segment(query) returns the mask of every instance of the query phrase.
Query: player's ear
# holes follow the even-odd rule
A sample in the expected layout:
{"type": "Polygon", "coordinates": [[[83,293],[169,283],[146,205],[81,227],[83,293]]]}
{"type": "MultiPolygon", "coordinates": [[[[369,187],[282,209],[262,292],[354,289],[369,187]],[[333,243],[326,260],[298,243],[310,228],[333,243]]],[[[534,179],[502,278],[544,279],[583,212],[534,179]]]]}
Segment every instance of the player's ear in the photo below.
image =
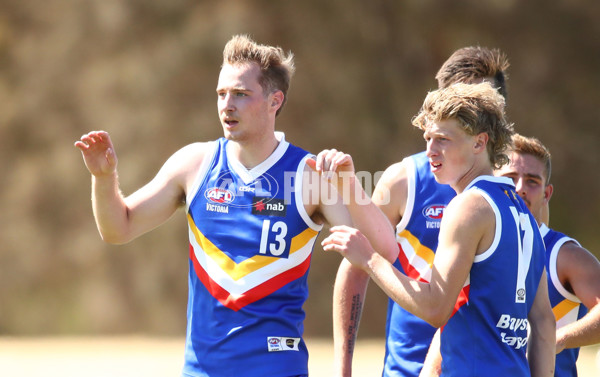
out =
{"type": "Polygon", "coordinates": [[[284,97],[283,91],[277,90],[271,94],[270,97],[270,106],[276,111],[280,108],[283,103],[284,97]]]}
{"type": "Polygon", "coordinates": [[[544,201],[546,204],[549,203],[551,197],[553,193],[553,185],[551,184],[549,184],[545,186],[544,191],[544,201]]]}
{"type": "Polygon", "coordinates": [[[487,133],[483,132],[476,135],[475,134],[474,141],[474,145],[473,147],[476,153],[481,153],[481,152],[486,150],[486,147],[489,139],[489,135],[487,133]]]}

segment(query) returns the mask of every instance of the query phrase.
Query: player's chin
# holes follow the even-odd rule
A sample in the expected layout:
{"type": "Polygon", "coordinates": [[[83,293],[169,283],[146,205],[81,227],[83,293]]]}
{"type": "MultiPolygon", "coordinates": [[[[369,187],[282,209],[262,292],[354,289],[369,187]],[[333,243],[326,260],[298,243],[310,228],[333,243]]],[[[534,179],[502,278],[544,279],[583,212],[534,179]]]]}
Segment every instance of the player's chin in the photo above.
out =
{"type": "Polygon", "coordinates": [[[432,171],[435,181],[440,184],[447,184],[449,183],[447,178],[438,170],[438,171],[432,171]]]}

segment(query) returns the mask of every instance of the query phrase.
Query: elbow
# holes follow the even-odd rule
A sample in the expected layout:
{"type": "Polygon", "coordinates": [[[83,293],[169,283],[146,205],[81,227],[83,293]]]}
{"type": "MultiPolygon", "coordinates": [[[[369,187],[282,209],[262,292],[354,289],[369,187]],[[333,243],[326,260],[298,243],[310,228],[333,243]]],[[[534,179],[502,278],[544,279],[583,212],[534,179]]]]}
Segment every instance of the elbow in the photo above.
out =
{"type": "Polygon", "coordinates": [[[445,325],[451,316],[453,307],[447,308],[440,304],[432,307],[425,313],[423,313],[422,319],[424,320],[432,326],[436,328],[439,328],[445,325]]]}
{"type": "Polygon", "coordinates": [[[436,315],[438,316],[431,316],[424,320],[432,326],[436,328],[439,328],[443,326],[448,322],[449,316],[442,316],[436,315]]]}
{"type": "Polygon", "coordinates": [[[100,231],[100,236],[102,240],[106,243],[114,245],[122,245],[127,243],[131,240],[124,235],[116,234],[114,234],[100,231]]]}

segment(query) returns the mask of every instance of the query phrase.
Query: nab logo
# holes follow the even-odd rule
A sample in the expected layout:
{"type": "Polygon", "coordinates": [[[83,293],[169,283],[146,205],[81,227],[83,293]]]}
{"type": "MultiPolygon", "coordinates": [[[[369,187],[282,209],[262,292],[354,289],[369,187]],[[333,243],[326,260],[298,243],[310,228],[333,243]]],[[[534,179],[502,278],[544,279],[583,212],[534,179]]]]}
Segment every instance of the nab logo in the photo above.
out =
{"type": "Polygon", "coordinates": [[[220,188],[214,188],[208,189],[205,193],[205,198],[215,203],[223,204],[227,204],[232,202],[235,196],[231,191],[220,188]]]}
{"type": "Polygon", "coordinates": [[[251,214],[256,215],[269,216],[286,217],[287,207],[283,199],[272,198],[266,197],[261,197],[255,196],[253,199],[251,214]]]}
{"type": "Polygon", "coordinates": [[[428,218],[434,220],[441,220],[442,216],[443,216],[443,212],[446,206],[444,205],[432,205],[423,209],[423,215],[428,218]]]}

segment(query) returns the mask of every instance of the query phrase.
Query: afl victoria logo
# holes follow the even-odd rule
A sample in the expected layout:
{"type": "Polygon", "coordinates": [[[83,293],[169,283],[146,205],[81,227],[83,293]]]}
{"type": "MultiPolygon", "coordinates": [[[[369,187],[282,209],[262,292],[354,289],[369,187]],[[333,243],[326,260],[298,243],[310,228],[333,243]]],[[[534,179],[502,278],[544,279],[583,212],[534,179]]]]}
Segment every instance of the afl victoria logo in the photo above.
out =
{"type": "Polygon", "coordinates": [[[227,204],[232,202],[234,198],[234,194],[230,191],[225,189],[219,188],[213,188],[206,191],[205,194],[205,198],[215,203],[222,204],[227,204]]]}
{"type": "Polygon", "coordinates": [[[432,220],[441,220],[442,216],[443,216],[443,212],[446,206],[444,205],[431,205],[423,209],[423,215],[428,218],[432,220]]]}

